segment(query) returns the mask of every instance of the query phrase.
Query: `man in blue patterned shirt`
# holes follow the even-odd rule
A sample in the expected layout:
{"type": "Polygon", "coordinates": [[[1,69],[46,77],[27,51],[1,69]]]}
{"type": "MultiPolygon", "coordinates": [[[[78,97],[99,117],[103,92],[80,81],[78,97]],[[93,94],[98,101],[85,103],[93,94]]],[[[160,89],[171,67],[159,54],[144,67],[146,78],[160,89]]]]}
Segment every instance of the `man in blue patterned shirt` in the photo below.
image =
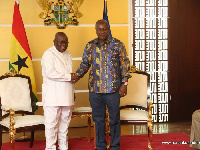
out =
{"type": "Polygon", "coordinates": [[[127,88],[129,75],[128,73],[130,64],[124,44],[120,40],[113,38],[109,36],[109,30],[108,23],[104,20],[98,20],[96,23],[96,33],[98,38],[88,42],[84,50],[84,52],[80,66],[76,72],[77,80],[81,78],[89,71],[89,97],[92,110],[93,121],[95,122],[96,128],[96,146],[97,150],[106,150],[107,143],[105,139],[105,127],[106,105],[109,112],[110,127],[111,145],[110,143],[111,150],[119,150],[120,144],[120,112],[119,107],[120,97],[127,95],[127,88]]]}

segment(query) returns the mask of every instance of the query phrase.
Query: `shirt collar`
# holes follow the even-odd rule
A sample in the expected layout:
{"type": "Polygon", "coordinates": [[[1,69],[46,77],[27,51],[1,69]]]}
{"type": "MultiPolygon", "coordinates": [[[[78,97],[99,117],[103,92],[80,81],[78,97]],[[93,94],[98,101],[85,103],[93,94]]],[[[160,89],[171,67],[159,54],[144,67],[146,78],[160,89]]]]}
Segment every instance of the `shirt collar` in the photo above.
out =
{"type": "Polygon", "coordinates": [[[60,55],[63,56],[66,54],[67,50],[66,51],[62,53],[57,50],[55,46],[52,47],[54,47],[54,51],[60,55]]]}
{"type": "MultiPolygon", "coordinates": [[[[111,40],[111,37],[109,35],[107,39],[104,43],[105,44],[111,43],[111,41],[113,41],[113,37],[111,40]]],[[[98,42],[98,38],[97,38],[94,40],[95,44],[101,44],[98,42]]]]}

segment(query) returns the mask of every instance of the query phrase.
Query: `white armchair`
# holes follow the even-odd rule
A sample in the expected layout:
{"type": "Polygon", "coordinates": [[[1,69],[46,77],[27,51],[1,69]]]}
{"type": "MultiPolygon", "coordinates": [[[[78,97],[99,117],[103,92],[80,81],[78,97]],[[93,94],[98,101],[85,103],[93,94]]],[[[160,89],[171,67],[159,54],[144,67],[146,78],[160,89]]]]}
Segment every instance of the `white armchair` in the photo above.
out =
{"type": "Polygon", "coordinates": [[[151,145],[152,131],[153,129],[152,112],[153,105],[150,99],[150,75],[147,73],[142,71],[136,70],[133,66],[130,71],[132,76],[129,80],[127,95],[120,100],[120,118],[121,124],[147,124],[148,130],[148,147],[150,150],[152,149],[151,145]]]}
{"type": "Polygon", "coordinates": [[[0,148],[1,150],[2,142],[2,130],[10,132],[9,133],[10,137],[11,149],[14,149],[14,137],[16,133],[16,132],[20,132],[31,131],[31,135],[30,146],[31,148],[33,146],[34,136],[34,131],[37,130],[44,130],[44,116],[40,115],[34,115],[33,107],[34,105],[32,94],[32,88],[30,78],[24,75],[19,74],[17,73],[12,69],[11,68],[10,72],[5,74],[0,77],[0,131],[0,148]]]}

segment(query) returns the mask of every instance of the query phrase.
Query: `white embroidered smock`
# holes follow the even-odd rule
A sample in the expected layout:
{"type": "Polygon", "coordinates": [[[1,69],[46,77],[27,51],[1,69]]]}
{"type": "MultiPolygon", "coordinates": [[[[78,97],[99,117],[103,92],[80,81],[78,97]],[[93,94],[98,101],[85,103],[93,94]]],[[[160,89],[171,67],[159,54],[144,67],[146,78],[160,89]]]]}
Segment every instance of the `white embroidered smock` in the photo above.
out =
{"type": "Polygon", "coordinates": [[[66,51],[62,53],[57,50],[55,46],[52,46],[44,52],[41,63],[42,65],[43,84],[42,85],[42,97],[43,105],[46,106],[70,106],[74,105],[74,88],[72,83],[70,82],[65,82],[67,81],[71,81],[72,65],[72,57],[69,51],[67,49],[66,51]]]}

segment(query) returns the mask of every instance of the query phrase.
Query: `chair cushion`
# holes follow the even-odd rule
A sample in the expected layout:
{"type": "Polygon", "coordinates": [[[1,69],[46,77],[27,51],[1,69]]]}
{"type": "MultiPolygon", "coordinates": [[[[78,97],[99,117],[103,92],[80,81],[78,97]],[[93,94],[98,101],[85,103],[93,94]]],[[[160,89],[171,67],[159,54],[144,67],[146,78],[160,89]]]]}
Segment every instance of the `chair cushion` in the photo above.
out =
{"type": "MultiPolygon", "coordinates": [[[[40,115],[28,115],[24,116],[16,116],[14,117],[15,123],[14,127],[17,128],[23,127],[36,125],[40,124],[44,124],[44,116],[40,115]]],[[[1,121],[0,122],[1,125],[6,127],[9,128],[9,123],[10,119],[9,117],[5,119],[4,119],[1,121]]]]}
{"type": "Polygon", "coordinates": [[[120,110],[120,120],[142,120],[147,121],[148,119],[148,113],[146,111],[136,110],[120,110]]]}
{"type": "Polygon", "coordinates": [[[2,110],[2,116],[5,116],[3,115],[8,114],[8,112],[2,110]]]}

